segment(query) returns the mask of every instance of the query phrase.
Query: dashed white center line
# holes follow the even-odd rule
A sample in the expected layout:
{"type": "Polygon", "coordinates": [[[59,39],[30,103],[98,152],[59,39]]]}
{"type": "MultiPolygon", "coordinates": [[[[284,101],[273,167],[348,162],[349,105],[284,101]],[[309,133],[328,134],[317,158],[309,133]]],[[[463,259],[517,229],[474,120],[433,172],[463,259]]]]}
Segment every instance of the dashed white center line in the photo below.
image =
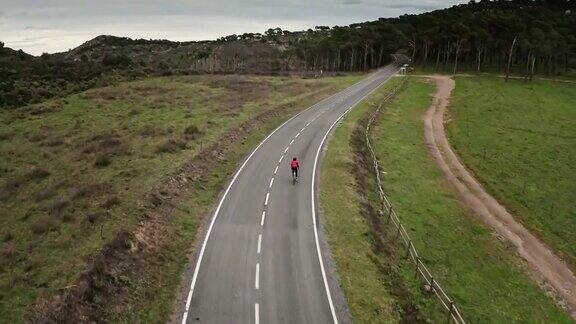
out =
{"type": "Polygon", "coordinates": [[[266,195],[265,201],[264,205],[267,206],[268,204],[268,202],[270,194],[269,191],[266,195]]]}
{"type": "Polygon", "coordinates": [[[258,262],[256,265],[255,282],[255,289],[258,290],[259,288],[259,277],[260,267],[258,262]]]}
{"type": "Polygon", "coordinates": [[[306,127],[303,127],[300,132],[303,132],[304,131],[306,127]]]}
{"type": "Polygon", "coordinates": [[[272,188],[274,180],[274,178],[271,178],[269,186],[269,188],[272,188]]]}
{"type": "Polygon", "coordinates": [[[257,254],[260,254],[261,252],[261,246],[262,238],[262,234],[259,234],[258,239],[257,250],[257,254]]]}
{"type": "Polygon", "coordinates": [[[307,122],[306,127],[310,125],[311,123],[312,122],[307,122]]]}
{"type": "Polygon", "coordinates": [[[279,166],[277,165],[274,171],[274,174],[278,174],[277,173],[279,166]]]}
{"type": "Polygon", "coordinates": [[[301,133],[297,133],[295,137],[296,138],[298,138],[299,137],[301,133]]]}
{"type": "Polygon", "coordinates": [[[285,148],[284,153],[287,153],[288,149],[289,151],[289,146],[285,148]]]}
{"type": "Polygon", "coordinates": [[[279,163],[281,163],[284,157],[284,155],[282,155],[278,162],[279,163]]]}
{"type": "Polygon", "coordinates": [[[262,212],[261,221],[260,225],[263,226],[264,226],[265,219],[266,215],[266,211],[264,211],[262,212]]]}
{"type": "Polygon", "coordinates": [[[290,141],[292,142],[289,143],[289,145],[292,145],[294,143],[294,139],[290,141]]]}
{"type": "Polygon", "coordinates": [[[259,324],[259,304],[257,303],[255,303],[255,324],[259,324]]]}

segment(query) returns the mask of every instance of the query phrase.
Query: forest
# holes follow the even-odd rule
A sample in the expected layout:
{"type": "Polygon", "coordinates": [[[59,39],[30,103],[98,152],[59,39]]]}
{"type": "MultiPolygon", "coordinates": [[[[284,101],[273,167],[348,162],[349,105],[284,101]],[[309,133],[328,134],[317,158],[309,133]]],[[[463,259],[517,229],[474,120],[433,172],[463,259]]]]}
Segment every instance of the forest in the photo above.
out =
{"type": "Polygon", "coordinates": [[[479,2],[474,1],[447,9],[416,15],[404,15],[399,17],[332,28],[319,26],[314,30],[309,30],[296,37],[286,37],[291,40],[292,50],[305,60],[307,68],[331,70],[366,70],[380,66],[385,63],[388,55],[401,50],[410,57],[414,63],[440,71],[455,73],[460,70],[483,72],[505,72],[509,59],[513,72],[523,74],[574,74],[576,66],[576,4],[572,1],[529,0],[495,1],[483,0],[479,2]]]}
{"type": "Polygon", "coordinates": [[[201,73],[245,73],[272,74],[313,71],[316,76],[321,71],[365,71],[383,66],[391,61],[391,54],[403,53],[416,65],[432,72],[456,73],[460,71],[471,72],[510,72],[530,80],[533,74],[576,76],[576,3],[568,0],[483,0],[416,15],[406,15],[343,26],[318,26],[313,29],[293,32],[272,27],[263,33],[249,33],[225,36],[213,41],[193,42],[174,42],[166,40],[135,40],[120,37],[100,36],[70,51],[36,57],[6,47],[0,41],[0,108],[21,106],[55,96],[72,93],[122,80],[158,75],[201,73]]]}

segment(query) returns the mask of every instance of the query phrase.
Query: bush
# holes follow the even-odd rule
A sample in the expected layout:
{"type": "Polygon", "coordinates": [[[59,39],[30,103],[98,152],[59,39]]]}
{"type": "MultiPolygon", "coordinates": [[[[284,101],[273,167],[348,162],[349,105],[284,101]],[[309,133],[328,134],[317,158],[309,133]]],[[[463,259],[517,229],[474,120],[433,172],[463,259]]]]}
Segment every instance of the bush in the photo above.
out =
{"type": "Polygon", "coordinates": [[[109,156],[104,154],[97,157],[94,163],[94,166],[101,168],[109,166],[111,164],[111,160],[109,156]]]}
{"type": "Polygon", "coordinates": [[[47,218],[44,218],[37,221],[30,226],[30,228],[33,233],[38,235],[43,234],[56,229],[57,227],[56,223],[51,219],[47,218]]]}
{"type": "Polygon", "coordinates": [[[61,215],[64,210],[69,206],[69,201],[65,199],[59,198],[53,202],[49,209],[50,214],[56,216],[61,215]]]}
{"type": "Polygon", "coordinates": [[[202,131],[195,125],[189,125],[189,126],[185,128],[184,133],[185,138],[188,140],[193,140],[198,138],[202,135],[202,131]]]}
{"type": "Polygon", "coordinates": [[[180,139],[169,139],[169,140],[160,145],[157,149],[158,154],[159,153],[176,153],[187,148],[188,147],[186,142],[180,139]]]}
{"type": "Polygon", "coordinates": [[[109,209],[114,206],[119,205],[121,201],[120,200],[117,196],[112,196],[108,198],[101,204],[101,207],[105,209],[109,209]]]}

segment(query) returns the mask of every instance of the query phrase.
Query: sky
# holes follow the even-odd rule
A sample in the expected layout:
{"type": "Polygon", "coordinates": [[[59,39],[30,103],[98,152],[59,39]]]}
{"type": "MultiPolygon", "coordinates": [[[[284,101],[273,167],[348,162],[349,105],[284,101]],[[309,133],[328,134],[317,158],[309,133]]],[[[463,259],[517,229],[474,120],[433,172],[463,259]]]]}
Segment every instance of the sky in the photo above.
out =
{"type": "Polygon", "coordinates": [[[395,17],[407,13],[419,13],[447,7],[468,1],[454,0],[256,0],[0,0],[0,40],[13,49],[21,49],[28,53],[36,55],[66,51],[102,34],[135,38],[156,39],[167,39],[177,41],[206,40],[228,35],[249,32],[263,32],[269,28],[278,27],[293,31],[323,26],[348,25],[352,23],[375,20],[381,17],[395,17]]]}

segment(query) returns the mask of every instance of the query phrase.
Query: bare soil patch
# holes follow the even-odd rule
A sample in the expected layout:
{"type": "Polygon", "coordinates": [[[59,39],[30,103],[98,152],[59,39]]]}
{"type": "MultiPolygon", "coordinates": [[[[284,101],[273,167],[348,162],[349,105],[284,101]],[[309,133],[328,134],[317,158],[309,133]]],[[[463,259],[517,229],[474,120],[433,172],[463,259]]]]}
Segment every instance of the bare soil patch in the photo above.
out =
{"type": "Polygon", "coordinates": [[[551,287],[561,299],[561,304],[568,309],[572,317],[576,319],[576,277],[563,260],[558,257],[549,247],[531,233],[508,212],[499,202],[486,192],[483,187],[464,166],[452,148],[446,136],[444,126],[444,117],[455,82],[447,76],[432,76],[431,79],[437,84],[437,90],[432,104],[424,116],[425,130],[425,140],[431,155],[445,175],[448,181],[455,187],[461,198],[462,203],[474,211],[483,221],[515,246],[519,254],[527,263],[531,272],[538,280],[542,287],[551,287]]]}

